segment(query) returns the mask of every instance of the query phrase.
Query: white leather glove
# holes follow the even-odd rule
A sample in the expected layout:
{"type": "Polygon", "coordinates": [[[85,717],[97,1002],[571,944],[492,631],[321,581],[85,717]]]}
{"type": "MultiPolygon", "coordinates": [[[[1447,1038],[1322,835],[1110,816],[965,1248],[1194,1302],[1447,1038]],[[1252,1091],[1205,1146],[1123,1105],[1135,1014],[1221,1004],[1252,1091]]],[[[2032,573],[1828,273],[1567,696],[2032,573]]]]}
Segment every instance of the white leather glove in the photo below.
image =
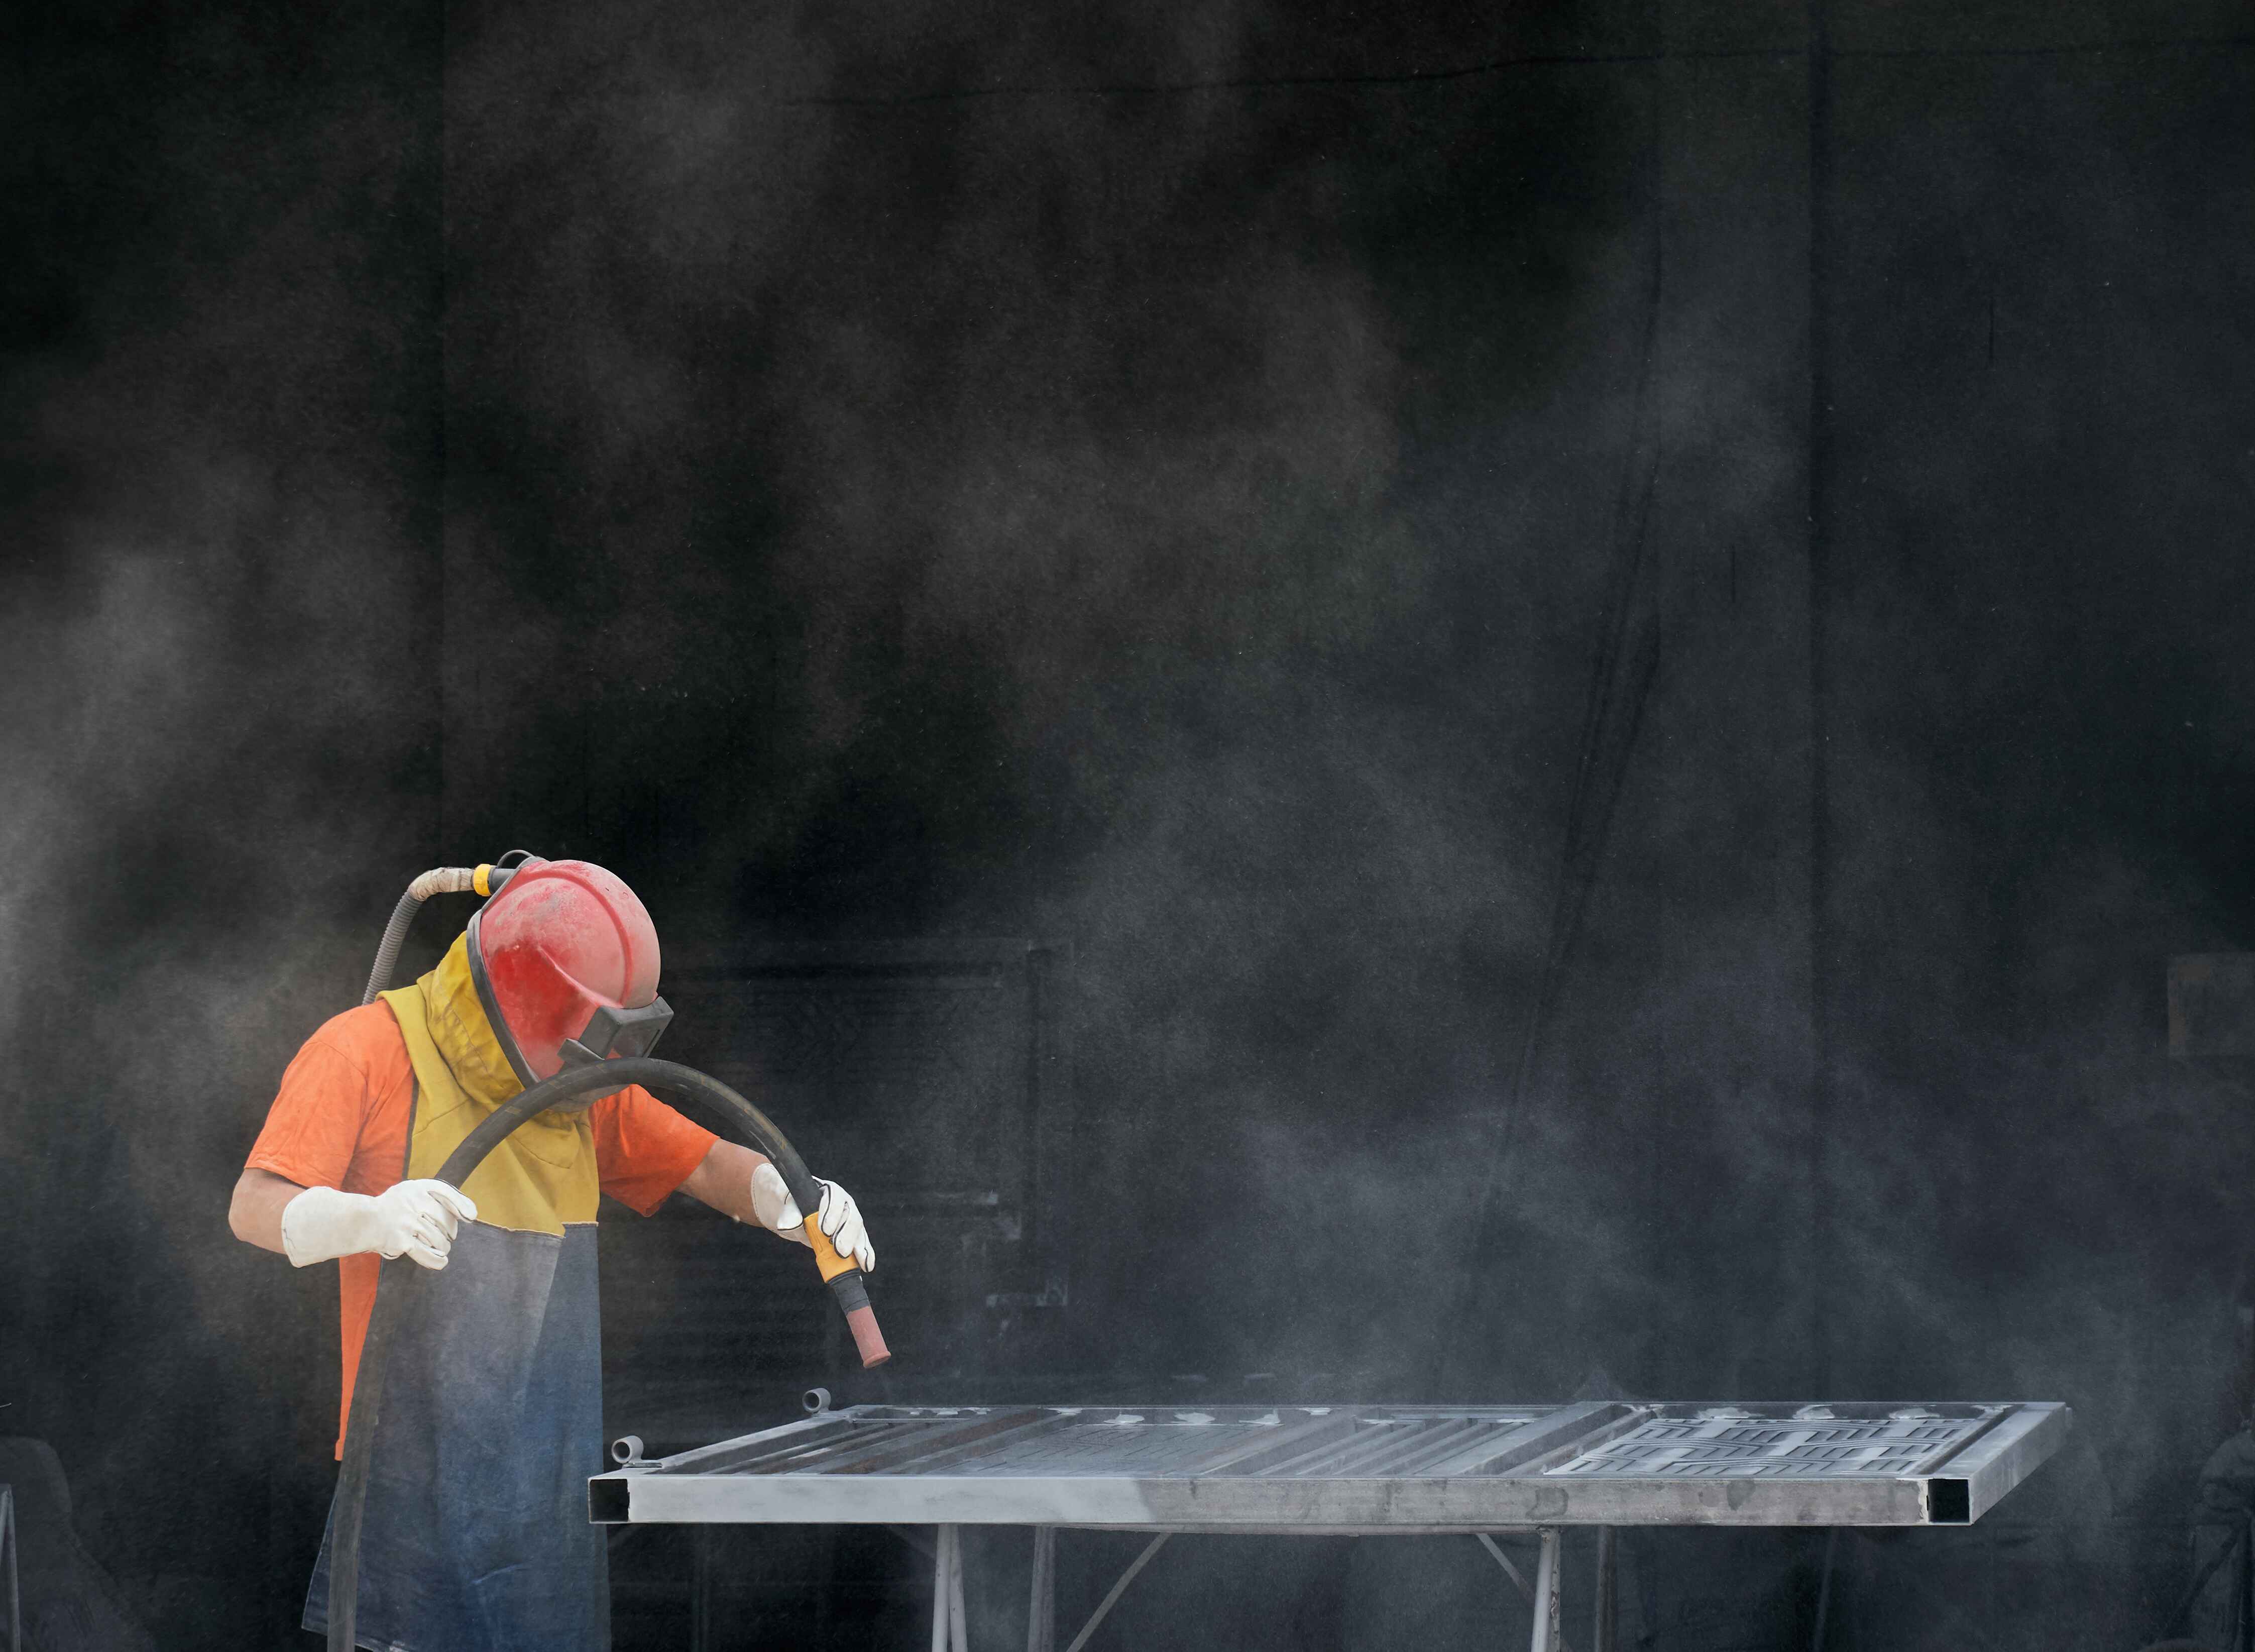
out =
{"type": "Polygon", "coordinates": [[[297,1267],[350,1255],[374,1253],[388,1258],[404,1255],[425,1269],[444,1269],[460,1220],[476,1219],[475,1204],[458,1189],[435,1178],[403,1181],[373,1197],[324,1187],[308,1188],[284,1206],[281,1222],[285,1252],[297,1267]]]}
{"type": "MultiPolygon", "coordinates": [[[[850,1256],[864,1274],[874,1270],[875,1254],[854,1198],[837,1184],[818,1178],[822,1191],[818,1213],[819,1227],[842,1255],[850,1256]]],[[[761,1223],[797,1243],[809,1244],[803,1227],[803,1215],[790,1193],[786,1182],[771,1163],[762,1162],[752,1174],[751,1197],[754,1211],[761,1223]]]]}

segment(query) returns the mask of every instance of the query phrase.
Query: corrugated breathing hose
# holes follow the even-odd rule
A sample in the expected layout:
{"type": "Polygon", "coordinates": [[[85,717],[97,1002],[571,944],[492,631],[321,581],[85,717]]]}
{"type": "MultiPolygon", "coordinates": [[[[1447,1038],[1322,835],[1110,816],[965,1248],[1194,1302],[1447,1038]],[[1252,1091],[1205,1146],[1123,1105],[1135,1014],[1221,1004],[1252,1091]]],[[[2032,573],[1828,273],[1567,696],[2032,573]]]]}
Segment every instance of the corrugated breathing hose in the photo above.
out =
{"type": "Polygon", "coordinates": [[[516,861],[526,858],[528,851],[512,850],[498,862],[470,868],[434,868],[417,875],[400,897],[388,922],[361,1003],[364,1007],[374,1002],[379,994],[390,985],[400,950],[420,906],[433,895],[473,893],[484,897],[498,891],[514,874],[516,861]]]}
{"type": "MultiPolygon", "coordinates": [[[[819,1269],[844,1311],[866,1368],[889,1359],[859,1269],[822,1234],[817,1214],[822,1189],[794,1149],[765,1114],[728,1086],[685,1065],[646,1057],[629,1057],[568,1068],[501,1105],[453,1149],[436,1177],[459,1188],[498,1144],[519,1125],[548,1108],[637,1085],[671,1099],[698,1103],[735,1125],[776,1165],[804,1219],[804,1228],[819,1269]]],[[[360,1540],[369,1466],[383,1390],[390,1336],[415,1293],[431,1288],[437,1276],[402,1257],[384,1262],[361,1356],[348,1424],[331,1543],[327,1639],[329,1652],[354,1652],[360,1540]]]]}

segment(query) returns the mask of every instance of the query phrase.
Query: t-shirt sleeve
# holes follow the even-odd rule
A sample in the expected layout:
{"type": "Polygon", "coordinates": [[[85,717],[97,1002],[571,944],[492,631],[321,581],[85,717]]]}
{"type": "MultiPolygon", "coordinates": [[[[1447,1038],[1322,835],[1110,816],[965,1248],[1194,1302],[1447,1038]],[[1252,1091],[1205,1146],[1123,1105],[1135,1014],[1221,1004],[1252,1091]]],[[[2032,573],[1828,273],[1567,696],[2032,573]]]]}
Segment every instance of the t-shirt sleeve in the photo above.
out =
{"type": "Polygon", "coordinates": [[[717,1137],[637,1086],[598,1102],[591,1111],[602,1192],[618,1199],[643,1215],[651,1214],[703,1161],[717,1137]]]}
{"type": "Polygon", "coordinates": [[[355,1156],[367,1102],[367,1079],[362,1070],[341,1051],[318,1036],[301,1048],[286,1070],[265,1122],[246,1161],[246,1168],[265,1170],[304,1186],[342,1187],[355,1156]]]}

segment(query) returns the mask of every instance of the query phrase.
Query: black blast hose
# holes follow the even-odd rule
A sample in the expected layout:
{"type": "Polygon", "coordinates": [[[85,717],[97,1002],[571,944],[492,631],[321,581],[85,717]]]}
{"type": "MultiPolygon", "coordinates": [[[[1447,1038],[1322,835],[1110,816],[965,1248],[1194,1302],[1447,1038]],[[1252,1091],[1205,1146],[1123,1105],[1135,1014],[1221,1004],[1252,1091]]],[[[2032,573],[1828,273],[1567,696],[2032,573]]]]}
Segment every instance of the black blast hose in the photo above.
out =
{"type": "MultiPolygon", "coordinates": [[[[574,1066],[521,1093],[493,1111],[447,1157],[435,1178],[459,1188],[495,1148],[521,1124],[546,1109],[637,1085],[673,1100],[686,1100],[733,1123],[776,1167],[801,1213],[817,1263],[845,1314],[866,1368],[889,1359],[859,1269],[836,1251],[818,1224],[821,1185],[780,1131],[758,1108],[727,1086],[688,1066],[646,1057],[631,1057],[574,1066]]],[[[327,1642],[329,1652],[354,1652],[360,1544],[369,1471],[384,1387],[390,1336],[416,1293],[432,1288],[432,1273],[401,1256],[383,1262],[359,1363],[348,1417],[332,1532],[327,1642]]]]}

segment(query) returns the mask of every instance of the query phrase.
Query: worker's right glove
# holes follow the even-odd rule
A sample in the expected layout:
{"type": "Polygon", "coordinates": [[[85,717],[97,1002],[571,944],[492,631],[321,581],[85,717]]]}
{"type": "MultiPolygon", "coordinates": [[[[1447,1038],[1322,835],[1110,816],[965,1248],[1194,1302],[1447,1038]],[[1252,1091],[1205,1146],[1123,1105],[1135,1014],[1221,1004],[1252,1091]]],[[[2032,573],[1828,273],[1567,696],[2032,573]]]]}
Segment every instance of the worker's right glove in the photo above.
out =
{"type": "MultiPolygon", "coordinates": [[[[874,1271],[875,1254],[855,1200],[841,1185],[817,1177],[820,1189],[818,1225],[840,1255],[849,1259],[864,1273],[874,1271]]],[[[759,1221],[793,1242],[807,1245],[803,1216],[781,1173],[764,1159],[755,1170],[751,1182],[751,1202],[759,1221]]]]}
{"type": "Polygon", "coordinates": [[[349,1255],[374,1253],[388,1258],[404,1255],[425,1269],[444,1269],[460,1220],[476,1219],[475,1204],[458,1189],[436,1178],[404,1181],[373,1197],[324,1187],[308,1188],[285,1206],[281,1224],[285,1252],[297,1267],[349,1255]]]}

